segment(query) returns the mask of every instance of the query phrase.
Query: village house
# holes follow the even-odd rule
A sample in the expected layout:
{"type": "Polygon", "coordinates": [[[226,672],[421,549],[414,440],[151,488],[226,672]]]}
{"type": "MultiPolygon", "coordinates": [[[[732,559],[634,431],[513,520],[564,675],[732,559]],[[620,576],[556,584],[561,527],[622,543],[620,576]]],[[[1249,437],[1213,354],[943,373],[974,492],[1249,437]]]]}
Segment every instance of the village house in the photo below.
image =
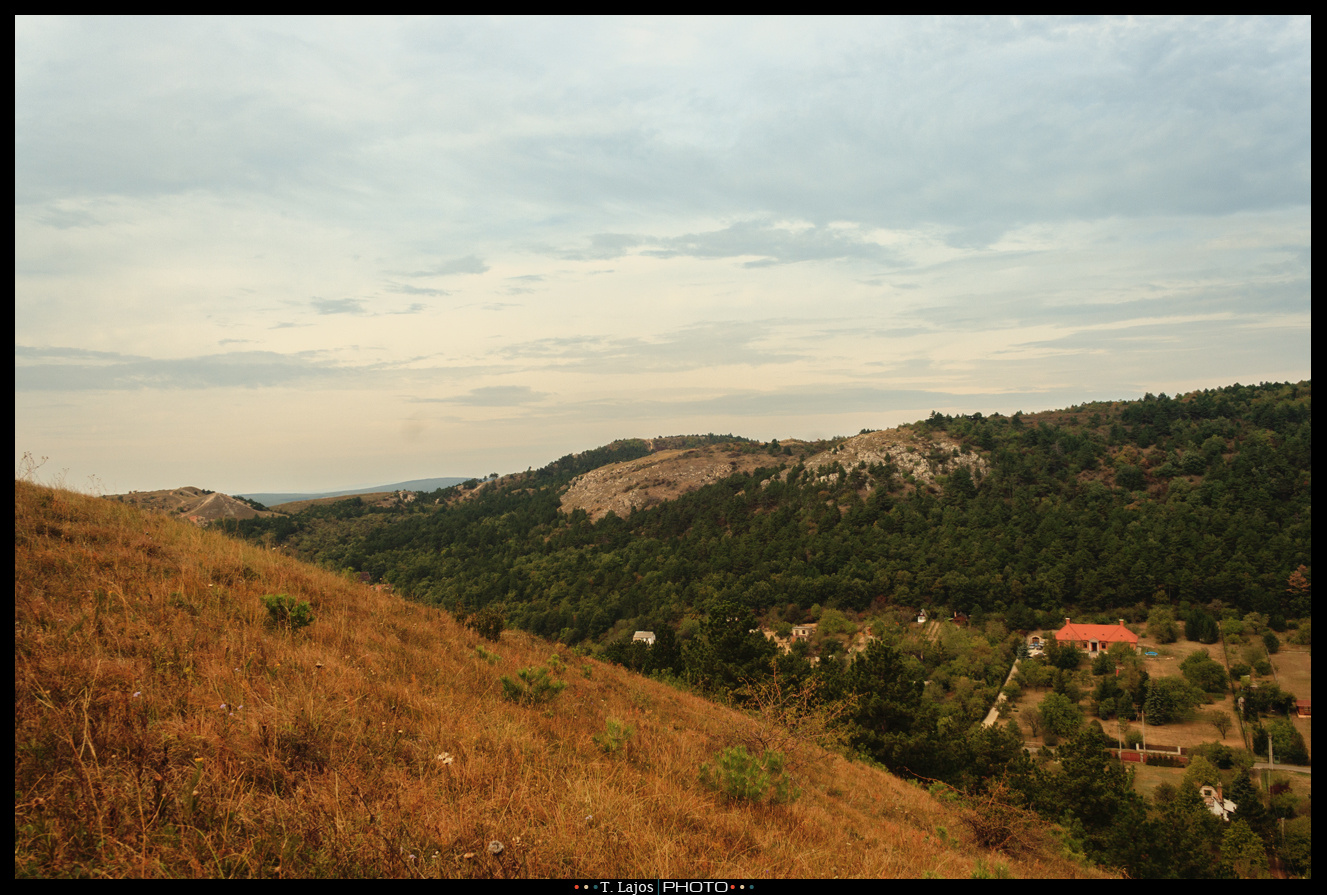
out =
{"type": "Polygon", "coordinates": [[[1237,806],[1233,801],[1224,799],[1221,787],[1214,787],[1210,785],[1202,785],[1200,791],[1203,801],[1213,815],[1228,821],[1231,813],[1235,811],[1237,806]]]}
{"type": "Polygon", "coordinates": [[[656,634],[652,631],[636,631],[633,635],[632,642],[643,642],[648,646],[653,646],[656,640],[656,634]]]}
{"type": "Polygon", "coordinates": [[[810,624],[797,625],[792,628],[794,638],[799,639],[808,639],[813,636],[817,627],[815,622],[810,624]]]}
{"type": "Polygon", "coordinates": [[[1061,645],[1072,643],[1094,656],[1099,652],[1108,650],[1112,644],[1122,642],[1127,644],[1136,652],[1138,645],[1138,636],[1126,628],[1122,619],[1115,625],[1073,624],[1070,618],[1066,618],[1064,627],[1055,633],[1056,641],[1061,645]]]}

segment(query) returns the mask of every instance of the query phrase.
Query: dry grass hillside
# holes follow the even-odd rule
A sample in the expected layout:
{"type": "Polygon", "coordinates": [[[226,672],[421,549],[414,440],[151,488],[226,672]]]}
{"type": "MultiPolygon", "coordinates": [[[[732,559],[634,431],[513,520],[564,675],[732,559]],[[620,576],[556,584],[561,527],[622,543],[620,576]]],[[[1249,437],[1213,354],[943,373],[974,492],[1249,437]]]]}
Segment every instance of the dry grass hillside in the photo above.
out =
{"type": "Polygon", "coordinates": [[[141,877],[769,877],[1074,876],[1091,872],[1059,856],[1053,837],[1015,816],[1031,833],[1006,853],[979,847],[973,811],[882,772],[806,746],[790,753],[802,796],[786,804],[728,800],[699,782],[699,766],[756,731],[757,720],[512,631],[489,643],[446,615],[163,515],[65,491],[15,482],[15,875],[141,877]],[[566,688],[544,705],[525,705],[505,699],[502,679],[529,667],[549,667],[566,688]],[[289,619],[307,602],[314,620],[305,627],[276,624],[264,596],[288,594],[289,619]]]}

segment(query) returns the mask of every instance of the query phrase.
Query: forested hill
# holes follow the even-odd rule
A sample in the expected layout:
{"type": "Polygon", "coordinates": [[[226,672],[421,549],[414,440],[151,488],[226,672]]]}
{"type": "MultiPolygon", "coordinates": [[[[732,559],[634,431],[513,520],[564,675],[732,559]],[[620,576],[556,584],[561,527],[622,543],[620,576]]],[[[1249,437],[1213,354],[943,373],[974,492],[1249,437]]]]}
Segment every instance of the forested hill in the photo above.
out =
{"type": "Polygon", "coordinates": [[[1311,381],[1225,388],[1029,414],[952,417],[936,414],[907,428],[914,445],[909,456],[857,450],[858,438],[818,443],[763,443],[724,436],[622,441],[556,461],[541,469],[435,492],[403,508],[380,510],[349,500],[291,517],[236,522],[231,529],[329,567],[367,573],[417,600],[470,610],[496,605],[511,624],[563,642],[603,641],[681,622],[725,601],[788,618],[814,606],[857,612],[909,609],[1003,613],[1013,629],[1063,615],[1142,618],[1154,603],[1261,612],[1273,620],[1311,616],[1310,589],[1287,584],[1299,566],[1311,567],[1311,381]],[[719,444],[759,465],[623,518],[612,513],[594,522],[583,512],[562,513],[559,502],[574,478],[593,469],[646,456],[656,450],[719,444]]]}

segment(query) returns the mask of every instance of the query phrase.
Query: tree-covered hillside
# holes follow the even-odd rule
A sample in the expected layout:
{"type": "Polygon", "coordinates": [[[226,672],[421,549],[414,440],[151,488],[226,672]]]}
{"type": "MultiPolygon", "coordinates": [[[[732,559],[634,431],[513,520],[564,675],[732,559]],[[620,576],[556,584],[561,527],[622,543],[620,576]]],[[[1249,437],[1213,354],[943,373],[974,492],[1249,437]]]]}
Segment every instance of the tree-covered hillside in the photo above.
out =
{"type": "MultiPolygon", "coordinates": [[[[920,433],[944,433],[986,460],[980,473],[959,465],[927,485],[889,463],[812,469],[799,462],[827,445],[799,445],[796,451],[744,441],[741,450],[768,452],[769,465],[622,518],[559,514],[559,494],[576,475],[603,464],[644,456],[650,446],[634,439],[561,459],[539,470],[435,493],[402,510],[377,511],[350,500],[293,517],[240,522],[235,529],[331,567],[366,572],[413,598],[450,607],[500,606],[513,625],[572,644],[680,622],[721,600],[756,611],[819,607],[858,611],[896,607],[1013,613],[1141,615],[1154,603],[1213,605],[1285,619],[1312,615],[1308,589],[1287,587],[1292,572],[1311,563],[1311,382],[1226,388],[1028,415],[951,417],[936,414],[912,427],[920,433]]],[[[940,471],[946,457],[927,458],[940,471]]]]}

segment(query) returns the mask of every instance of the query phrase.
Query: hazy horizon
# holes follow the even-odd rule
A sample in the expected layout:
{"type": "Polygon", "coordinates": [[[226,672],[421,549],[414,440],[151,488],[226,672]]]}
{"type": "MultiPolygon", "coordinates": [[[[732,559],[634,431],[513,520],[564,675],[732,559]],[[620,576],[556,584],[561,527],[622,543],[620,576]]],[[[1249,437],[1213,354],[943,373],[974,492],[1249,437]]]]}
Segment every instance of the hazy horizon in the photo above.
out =
{"type": "Polygon", "coordinates": [[[78,488],[92,475],[108,493],[193,485],[233,493],[345,490],[367,483],[519,471],[620,438],[723,431],[763,440],[852,434],[944,413],[1007,413],[1253,382],[1311,379],[1311,19],[1291,18],[1143,19],[17,18],[15,40],[15,461],[28,450],[78,488]]]}

